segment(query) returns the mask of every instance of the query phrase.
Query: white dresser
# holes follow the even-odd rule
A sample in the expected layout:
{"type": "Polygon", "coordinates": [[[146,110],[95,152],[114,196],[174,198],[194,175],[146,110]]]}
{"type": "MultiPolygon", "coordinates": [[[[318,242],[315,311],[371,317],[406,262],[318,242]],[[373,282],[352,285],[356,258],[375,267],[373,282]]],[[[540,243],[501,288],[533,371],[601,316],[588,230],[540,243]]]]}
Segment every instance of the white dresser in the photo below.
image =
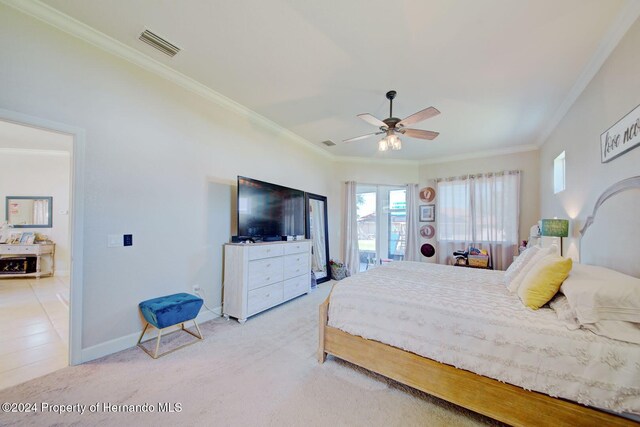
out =
{"type": "Polygon", "coordinates": [[[299,240],[297,241],[261,243],[247,244],[226,244],[224,252],[224,263],[223,312],[224,316],[237,318],[240,323],[244,323],[247,318],[310,291],[310,271],[311,267],[310,250],[311,246],[309,240],[299,240]]]}

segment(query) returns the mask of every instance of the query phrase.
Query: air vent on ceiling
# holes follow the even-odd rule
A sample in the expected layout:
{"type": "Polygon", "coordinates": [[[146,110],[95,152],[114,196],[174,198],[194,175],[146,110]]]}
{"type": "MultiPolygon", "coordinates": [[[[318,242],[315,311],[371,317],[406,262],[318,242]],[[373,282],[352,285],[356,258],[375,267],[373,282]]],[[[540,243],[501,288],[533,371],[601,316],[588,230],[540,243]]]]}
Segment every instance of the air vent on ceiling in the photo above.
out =
{"type": "Polygon", "coordinates": [[[327,141],[322,141],[323,144],[327,146],[334,146],[336,145],[333,141],[329,140],[325,140],[327,141]]]}
{"type": "Polygon", "coordinates": [[[149,30],[146,30],[140,34],[139,40],[144,42],[166,54],[171,57],[175,56],[180,50],[179,48],[160,37],[149,30]]]}

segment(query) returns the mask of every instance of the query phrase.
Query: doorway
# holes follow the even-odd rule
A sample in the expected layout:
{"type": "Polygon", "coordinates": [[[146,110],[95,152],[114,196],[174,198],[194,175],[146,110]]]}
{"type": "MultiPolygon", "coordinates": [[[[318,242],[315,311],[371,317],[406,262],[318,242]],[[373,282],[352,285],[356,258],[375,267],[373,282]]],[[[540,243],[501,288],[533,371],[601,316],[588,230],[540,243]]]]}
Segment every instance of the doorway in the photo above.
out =
{"type": "Polygon", "coordinates": [[[406,188],[402,186],[378,185],[358,184],[356,191],[358,238],[360,265],[360,271],[364,271],[387,262],[403,260],[406,243],[406,188]]]}
{"type": "Polygon", "coordinates": [[[77,312],[81,312],[78,283],[81,276],[81,267],[76,256],[81,249],[81,241],[75,232],[81,219],[81,210],[76,210],[83,198],[75,199],[74,185],[81,159],[75,157],[82,153],[83,133],[79,130],[63,125],[0,109],[0,157],[4,166],[0,178],[3,184],[0,193],[0,223],[5,223],[0,241],[1,264],[12,266],[8,271],[0,271],[0,343],[0,390],[80,362],[80,341],[74,338],[79,335],[81,323],[77,312]],[[17,258],[24,258],[24,262],[14,262],[17,258]],[[19,248],[24,254],[17,253],[13,248],[19,248]]]}

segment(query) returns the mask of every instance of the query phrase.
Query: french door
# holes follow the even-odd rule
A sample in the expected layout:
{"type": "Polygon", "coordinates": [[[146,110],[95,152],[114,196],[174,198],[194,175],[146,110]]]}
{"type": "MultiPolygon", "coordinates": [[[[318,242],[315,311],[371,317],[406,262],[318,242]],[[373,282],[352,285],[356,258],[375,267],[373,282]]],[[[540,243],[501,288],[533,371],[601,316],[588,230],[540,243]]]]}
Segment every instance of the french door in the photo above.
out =
{"type": "Polygon", "coordinates": [[[406,245],[406,190],[404,186],[373,185],[358,184],[356,193],[357,201],[358,238],[360,259],[360,272],[387,262],[403,259],[406,245]]]}

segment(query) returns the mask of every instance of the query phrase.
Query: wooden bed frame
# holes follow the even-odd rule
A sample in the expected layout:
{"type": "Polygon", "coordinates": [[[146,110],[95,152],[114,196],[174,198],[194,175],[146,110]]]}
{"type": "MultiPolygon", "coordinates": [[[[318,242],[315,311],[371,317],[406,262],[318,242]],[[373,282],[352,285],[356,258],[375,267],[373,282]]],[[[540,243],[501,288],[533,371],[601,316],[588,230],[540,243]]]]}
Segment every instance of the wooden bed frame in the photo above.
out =
{"type": "MultiPolygon", "coordinates": [[[[320,307],[318,361],[323,364],[329,354],[434,396],[505,423],[516,426],[544,425],[563,426],[638,426],[638,422],[610,413],[601,411],[565,400],[525,389],[429,359],[407,351],[376,341],[349,334],[339,329],[328,326],[330,295],[320,307]]],[[[613,193],[628,189],[640,189],[640,177],[633,177],[616,184],[605,191],[597,203],[593,213],[613,193]]],[[[593,218],[589,217],[589,225],[593,222],[593,218]]]]}
{"type": "Polygon", "coordinates": [[[318,361],[323,364],[329,354],[434,396],[508,424],[515,426],[545,425],[552,426],[638,426],[638,424],[628,419],[536,392],[530,391],[420,356],[386,344],[349,334],[339,329],[328,326],[329,297],[320,306],[320,327],[318,361]]]}

